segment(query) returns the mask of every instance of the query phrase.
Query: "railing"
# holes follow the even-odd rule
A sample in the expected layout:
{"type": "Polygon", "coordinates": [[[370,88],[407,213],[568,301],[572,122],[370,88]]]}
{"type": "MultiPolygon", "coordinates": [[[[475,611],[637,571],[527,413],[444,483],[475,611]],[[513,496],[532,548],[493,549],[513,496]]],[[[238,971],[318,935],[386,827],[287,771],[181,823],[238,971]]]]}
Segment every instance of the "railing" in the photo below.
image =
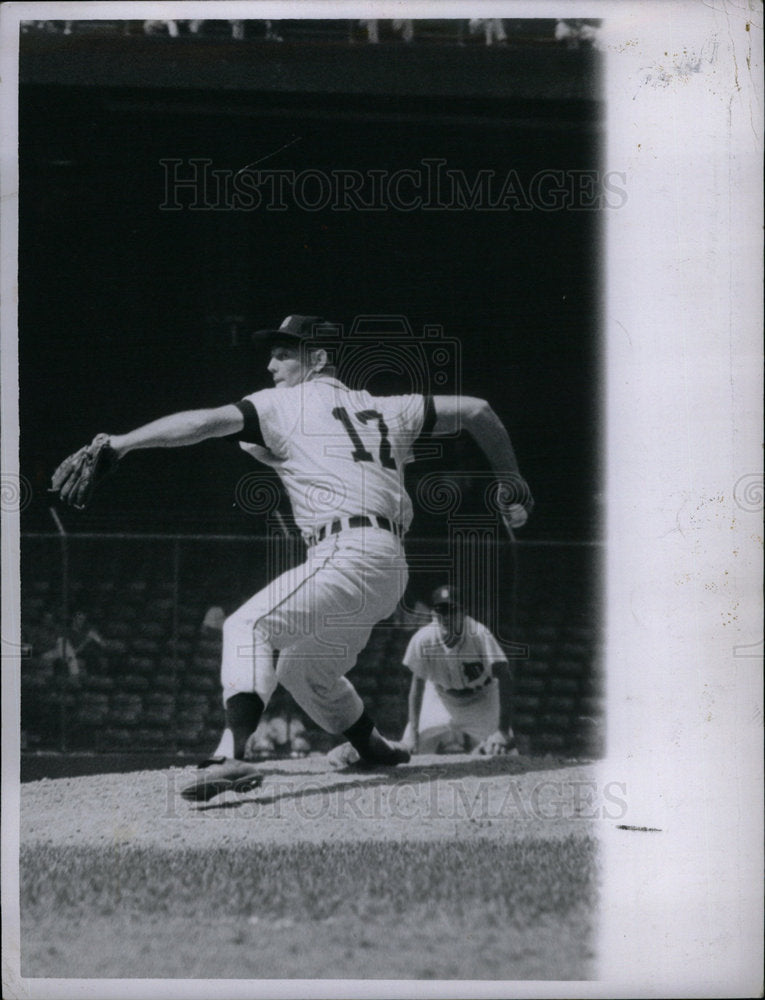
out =
{"type": "MultiPolygon", "coordinates": [[[[226,615],[280,572],[304,559],[302,539],[275,532],[267,536],[62,533],[26,533],[21,537],[21,636],[28,655],[22,656],[22,732],[26,749],[210,751],[223,724],[218,676],[220,629],[204,625],[207,611],[219,607],[226,615]],[[73,665],[64,658],[48,655],[61,637],[75,647],[83,634],[72,632],[72,618],[81,611],[106,646],[91,638],[73,665]]],[[[470,613],[493,629],[515,669],[514,729],[531,752],[598,753],[601,744],[602,700],[599,666],[599,580],[602,544],[597,542],[499,541],[492,525],[452,529],[443,540],[406,539],[410,581],[403,603],[392,618],[378,625],[350,675],[384,732],[398,738],[404,727],[410,674],[400,662],[413,630],[428,620],[426,599],[434,587],[446,581],[461,586],[470,613]]],[[[289,716],[301,715],[289,696],[280,691],[272,704],[273,711],[289,716]]],[[[308,735],[316,750],[328,746],[327,736],[316,729],[308,735]]]]}

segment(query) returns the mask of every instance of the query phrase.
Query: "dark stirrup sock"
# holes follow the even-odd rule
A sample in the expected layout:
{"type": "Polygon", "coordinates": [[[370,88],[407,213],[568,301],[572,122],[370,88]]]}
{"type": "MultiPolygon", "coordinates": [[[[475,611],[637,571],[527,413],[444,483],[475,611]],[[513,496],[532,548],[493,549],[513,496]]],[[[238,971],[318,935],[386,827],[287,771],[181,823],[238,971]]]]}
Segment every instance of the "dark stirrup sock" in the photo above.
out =
{"type": "Polygon", "coordinates": [[[225,711],[226,727],[232,731],[234,742],[234,758],[243,759],[247,740],[257,727],[259,723],[265,707],[263,701],[256,692],[242,692],[234,695],[225,702],[225,711]]]}
{"type": "Polygon", "coordinates": [[[374,727],[374,723],[365,708],[358,720],[343,733],[343,734],[362,757],[368,757],[370,753],[370,737],[374,727]]]}

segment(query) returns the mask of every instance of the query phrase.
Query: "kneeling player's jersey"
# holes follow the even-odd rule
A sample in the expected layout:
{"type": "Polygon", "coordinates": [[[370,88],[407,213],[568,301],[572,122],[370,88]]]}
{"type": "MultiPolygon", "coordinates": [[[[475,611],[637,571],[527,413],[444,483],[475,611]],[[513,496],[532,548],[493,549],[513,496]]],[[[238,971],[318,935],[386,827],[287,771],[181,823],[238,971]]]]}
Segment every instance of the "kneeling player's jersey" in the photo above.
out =
{"type": "Polygon", "coordinates": [[[258,459],[258,449],[249,445],[266,446],[276,460],[272,463],[287,490],[296,523],[306,534],[340,516],[379,515],[408,529],[412,518],[412,505],[404,487],[404,465],[412,459],[412,448],[417,438],[431,429],[436,418],[432,398],[416,394],[399,396],[375,397],[364,391],[352,390],[333,377],[321,376],[292,387],[266,389],[246,397],[238,404],[246,421],[239,445],[258,459]]]}
{"type": "Polygon", "coordinates": [[[418,630],[411,638],[402,662],[418,677],[433,683],[440,689],[451,693],[463,691],[467,693],[481,689],[492,679],[491,664],[507,661],[506,656],[489,629],[465,614],[462,636],[452,649],[443,641],[438,623],[434,622],[418,630]]]}

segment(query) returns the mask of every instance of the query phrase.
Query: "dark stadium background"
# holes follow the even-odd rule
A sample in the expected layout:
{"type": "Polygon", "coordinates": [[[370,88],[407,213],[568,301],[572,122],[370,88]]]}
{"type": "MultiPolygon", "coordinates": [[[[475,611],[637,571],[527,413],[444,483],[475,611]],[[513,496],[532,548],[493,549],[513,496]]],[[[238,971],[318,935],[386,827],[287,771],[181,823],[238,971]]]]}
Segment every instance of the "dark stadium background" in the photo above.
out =
{"type": "MultiPolygon", "coordinates": [[[[508,428],[538,506],[522,537],[535,542],[589,543],[600,537],[599,231],[599,211],[305,211],[160,211],[165,195],[162,159],[208,158],[214,168],[239,169],[264,156],[263,169],[418,169],[424,158],[441,158],[472,180],[479,170],[514,171],[526,183],[540,170],[594,170],[599,167],[602,110],[597,55],[589,46],[568,51],[552,42],[550,21],[515,24],[507,49],[449,45],[435,33],[431,43],[356,45],[320,25],[312,38],[305,22],[285,22],[282,45],[211,37],[172,39],[98,30],[22,35],[20,74],[19,344],[21,471],[33,488],[21,531],[55,532],[46,488],[56,463],[101,430],[119,433],[173,410],[219,405],[269,384],[264,358],[248,346],[247,332],[296,312],[324,315],[348,326],[358,314],[405,314],[418,335],[425,324],[441,324],[445,337],[461,343],[461,367],[440,390],[487,397],[508,428]]],[[[194,448],[131,454],[86,514],[58,511],[68,531],[261,534],[264,522],[235,503],[236,481],[257,467],[225,442],[208,442],[194,448]]],[[[595,593],[593,552],[584,547],[576,557],[554,548],[538,550],[545,573],[556,565],[570,592],[595,593]]],[[[482,469],[481,457],[463,443],[447,449],[444,467],[482,469]]],[[[444,519],[418,509],[411,535],[439,538],[444,519]]],[[[578,607],[568,623],[593,617],[578,607]]]]}

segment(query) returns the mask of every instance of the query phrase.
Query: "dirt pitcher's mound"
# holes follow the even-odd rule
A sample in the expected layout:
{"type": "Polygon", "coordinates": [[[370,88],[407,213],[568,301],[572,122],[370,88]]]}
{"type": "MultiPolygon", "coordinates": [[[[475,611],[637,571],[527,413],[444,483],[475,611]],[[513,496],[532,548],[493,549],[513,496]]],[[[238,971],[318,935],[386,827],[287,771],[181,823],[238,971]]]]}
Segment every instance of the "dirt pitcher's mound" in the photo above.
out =
{"type": "Polygon", "coordinates": [[[206,844],[328,842],[355,840],[422,840],[495,838],[512,841],[529,834],[547,839],[591,831],[589,820],[601,819],[605,805],[599,801],[593,763],[558,759],[451,757],[421,756],[399,768],[362,772],[331,772],[323,755],[299,760],[265,762],[262,766],[265,779],[259,790],[240,795],[226,792],[205,805],[191,805],[181,798],[180,790],[195,777],[193,767],[31,781],[21,787],[21,844],[75,845],[116,843],[200,848],[206,844]]]}

